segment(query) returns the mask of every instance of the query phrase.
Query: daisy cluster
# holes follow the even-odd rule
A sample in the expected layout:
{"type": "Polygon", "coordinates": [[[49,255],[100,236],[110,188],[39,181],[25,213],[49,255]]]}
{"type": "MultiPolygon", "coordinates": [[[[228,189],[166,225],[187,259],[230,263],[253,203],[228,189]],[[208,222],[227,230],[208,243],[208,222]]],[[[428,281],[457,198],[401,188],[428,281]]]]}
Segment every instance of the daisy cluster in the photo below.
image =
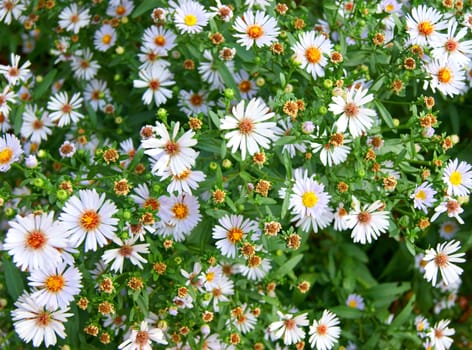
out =
{"type": "Polygon", "coordinates": [[[467,205],[472,187],[472,159],[460,141],[472,126],[467,118],[472,82],[472,4],[465,1],[417,1],[383,0],[363,2],[340,0],[323,2],[254,0],[220,1],[173,0],[169,1],[97,0],[80,2],[47,0],[0,0],[0,34],[9,40],[0,41],[0,233],[0,348],[49,347],[64,349],[256,349],[450,349],[454,341],[469,348],[472,285],[462,277],[471,272],[466,257],[472,243],[467,234],[467,205]]]}

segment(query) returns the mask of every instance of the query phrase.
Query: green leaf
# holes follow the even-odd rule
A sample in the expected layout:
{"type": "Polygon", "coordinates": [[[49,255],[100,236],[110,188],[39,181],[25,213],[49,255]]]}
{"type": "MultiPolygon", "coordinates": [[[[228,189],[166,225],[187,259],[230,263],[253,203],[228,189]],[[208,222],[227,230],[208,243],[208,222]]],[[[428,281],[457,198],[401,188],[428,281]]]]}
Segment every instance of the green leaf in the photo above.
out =
{"type": "Polygon", "coordinates": [[[4,254],[3,264],[5,273],[5,280],[8,293],[13,300],[17,300],[19,296],[23,293],[24,287],[23,277],[20,271],[12,261],[8,258],[6,258],[6,254],[4,254]]]}
{"type": "Polygon", "coordinates": [[[353,319],[361,318],[363,316],[363,312],[361,310],[354,308],[349,307],[344,305],[339,305],[341,306],[332,307],[331,306],[330,311],[335,313],[338,316],[342,318],[353,319]]]}
{"type": "Polygon", "coordinates": [[[54,70],[50,71],[36,87],[32,94],[34,99],[35,100],[36,100],[42,97],[47,90],[52,84],[54,79],[55,79],[57,73],[57,69],[52,69],[54,70]]]}
{"type": "Polygon", "coordinates": [[[220,74],[223,80],[225,86],[234,90],[236,100],[240,100],[241,98],[239,88],[236,83],[234,79],[233,75],[225,64],[222,64],[218,66],[218,71],[220,74]]]}
{"type": "Polygon", "coordinates": [[[67,340],[70,345],[74,348],[78,348],[79,346],[79,341],[78,334],[80,334],[76,331],[79,329],[79,315],[77,307],[75,303],[71,303],[70,306],[70,311],[75,315],[72,317],[68,318],[66,325],[65,323],[65,328],[67,336],[67,340]]]}
{"type": "Polygon", "coordinates": [[[135,154],[133,158],[128,167],[128,169],[133,169],[141,160],[144,154],[144,148],[140,148],[135,154]]]}
{"type": "Polygon", "coordinates": [[[14,114],[13,120],[14,120],[13,126],[15,133],[15,134],[19,134],[22,126],[23,120],[23,114],[25,107],[25,105],[21,104],[16,110],[14,114]]]}
{"type": "Polygon", "coordinates": [[[295,266],[302,260],[303,256],[303,254],[299,254],[291,258],[287,261],[274,272],[274,278],[280,278],[286,275],[291,271],[292,271],[295,266]]]}
{"type": "Polygon", "coordinates": [[[144,0],[133,12],[131,17],[134,18],[135,18],[154,8],[159,6],[160,5],[160,1],[158,0],[144,0]]]}
{"type": "Polygon", "coordinates": [[[284,136],[282,137],[281,137],[276,141],[274,143],[275,146],[280,146],[293,143],[298,138],[295,136],[284,136]]]}
{"type": "Polygon", "coordinates": [[[408,303],[400,313],[395,317],[393,321],[390,325],[389,327],[389,331],[393,331],[403,325],[409,318],[412,313],[415,300],[415,299],[414,295],[409,301],[408,303]]]}
{"type": "Polygon", "coordinates": [[[382,103],[379,102],[374,100],[374,104],[379,112],[381,114],[380,115],[389,128],[390,128],[394,131],[396,131],[391,114],[390,113],[385,107],[382,103]]]}
{"type": "Polygon", "coordinates": [[[387,297],[395,296],[399,296],[405,292],[411,289],[411,282],[403,282],[398,284],[396,283],[385,283],[377,285],[369,289],[364,292],[364,296],[375,299],[381,299],[387,297]]]}

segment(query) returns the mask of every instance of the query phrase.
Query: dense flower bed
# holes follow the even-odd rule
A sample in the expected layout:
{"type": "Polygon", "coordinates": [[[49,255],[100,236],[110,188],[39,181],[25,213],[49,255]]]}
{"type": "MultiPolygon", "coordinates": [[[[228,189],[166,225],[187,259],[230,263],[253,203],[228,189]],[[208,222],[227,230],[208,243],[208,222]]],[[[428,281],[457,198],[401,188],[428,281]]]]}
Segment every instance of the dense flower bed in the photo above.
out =
{"type": "Polygon", "coordinates": [[[472,247],[466,207],[472,187],[472,157],[467,153],[468,102],[472,77],[472,3],[460,1],[373,1],[277,2],[266,0],[222,1],[98,0],[77,2],[53,0],[0,0],[0,189],[1,225],[0,348],[9,349],[40,347],[83,349],[428,349],[470,348],[472,283],[466,255],[472,247]]]}

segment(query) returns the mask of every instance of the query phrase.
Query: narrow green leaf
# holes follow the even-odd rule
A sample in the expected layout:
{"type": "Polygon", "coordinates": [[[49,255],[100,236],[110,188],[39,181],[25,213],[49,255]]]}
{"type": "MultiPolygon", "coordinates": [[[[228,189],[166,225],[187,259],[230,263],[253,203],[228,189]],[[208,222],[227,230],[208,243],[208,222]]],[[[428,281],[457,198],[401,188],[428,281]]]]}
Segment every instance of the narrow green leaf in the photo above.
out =
{"type": "Polygon", "coordinates": [[[54,79],[55,79],[57,72],[56,68],[50,71],[36,87],[32,94],[35,100],[41,98],[47,90],[52,84],[54,79]]]}
{"type": "Polygon", "coordinates": [[[374,100],[374,104],[379,112],[382,118],[387,125],[387,126],[393,130],[395,130],[395,128],[392,117],[390,113],[381,102],[377,101],[374,100]]]}
{"type": "Polygon", "coordinates": [[[409,318],[412,313],[415,300],[415,299],[414,295],[409,301],[408,303],[400,313],[396,316],[391,324],[390,323],[389,331],[393,331],[395,330],[404,324],[409,318]]]}
{"type": "Polygon", "coordinates": [[[140,5],[136,8],[132,14],[131,18],[135,18],[154,8],[159,6],[160,2],[159,0],[143,0],[140,5]]]}
{"type": "Polygon", "coordinates": [[[8,293],[13,300],[17,300],[22,293],[24,289],[23,277],[20,271],[10,259],[6,257],[6,254],[4,254],[3,264],[5,273],[5,280],[8,293]]]}
{"type": "Polygon", "coordinates": [[[295,266],[302,260],[303,256],[303,254],[299,254],[291,258],[287,261],[278,269],[274,272],[274,278],[280,278],[286,275],[291,271],[292,271],[295,266]]]}
{"type": "Polygon", "coordinates": [[[224,63],[218,66],[218,71],[220,74],[226,87],[229,88],[233,89],[235,94],[235,98],[239,100],[241,98],[238,86],[237,85],[232,74],[224,63]]]}
{"type": "Polygon", "coordinates": [[[331,306],[330,311],[335,313],[338,316],[342,318],[353,319],[361,318],[363,316],[363,312],[361,310],[354,308],[349,307],[344,305],[339,305],[341,306],[332,307],[331,306]]]}

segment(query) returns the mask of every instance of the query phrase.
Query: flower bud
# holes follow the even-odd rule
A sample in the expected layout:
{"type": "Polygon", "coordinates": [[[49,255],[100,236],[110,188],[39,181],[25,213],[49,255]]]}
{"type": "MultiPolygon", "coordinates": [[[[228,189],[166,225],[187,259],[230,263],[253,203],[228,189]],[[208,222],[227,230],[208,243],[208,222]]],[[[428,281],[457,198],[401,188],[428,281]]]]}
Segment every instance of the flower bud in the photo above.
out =
{"type": "Polygon", "coordinates": [[[224,95],[226,98],[231,100],[234,99],[235,95],[235,94],[234,90],[230,88],[226,88],[224,91],[224,95]]]}
{"type": "Polygon", "coordinates": [[[326,106],[320,106],[318,112],[322,115],[323,115],[327,114],[328,110],[326,106]]]}
{"type": "Polygon", "coordinates": [[[224,159],[222,162],[222,167],[226,169],[228,169],[232,167],[232,163],[231,160],[227,159],[224,159]]]}
{"type": "Polygon", "coordinates": [[[328,89],[332,88],[333,84],[333,81],[329,79],[325,79],[323,82],[323,86],[328,89]]]}
{"type": "Polygon", "coordinates": [[[212,169],[213,171],[217,169],[218,168],[218,164],[215,162],[211,162],[209,166],[211,171],[212,169]]]}
{"type": "Polygon", "coordinates": [[[33,186],[40,188],[42,188],[44,185],[44,180],[41,178],[37,178],[33,179],[33,186]]]}
{"type": "Polygon", "coordinates": [[[67,199],[69,195],[67,191],[63,189],[61,189],[57,191],[56,194],[57,199],[61,200],[62,201],[66,200],[67,199]]]}
{"type": "Polygon", "coordinates": [[[29,155],[29,156],[25,158],[25,166],[30,169],[37,167],[38,163],[38,161],[35,155],[29,155]]]}

